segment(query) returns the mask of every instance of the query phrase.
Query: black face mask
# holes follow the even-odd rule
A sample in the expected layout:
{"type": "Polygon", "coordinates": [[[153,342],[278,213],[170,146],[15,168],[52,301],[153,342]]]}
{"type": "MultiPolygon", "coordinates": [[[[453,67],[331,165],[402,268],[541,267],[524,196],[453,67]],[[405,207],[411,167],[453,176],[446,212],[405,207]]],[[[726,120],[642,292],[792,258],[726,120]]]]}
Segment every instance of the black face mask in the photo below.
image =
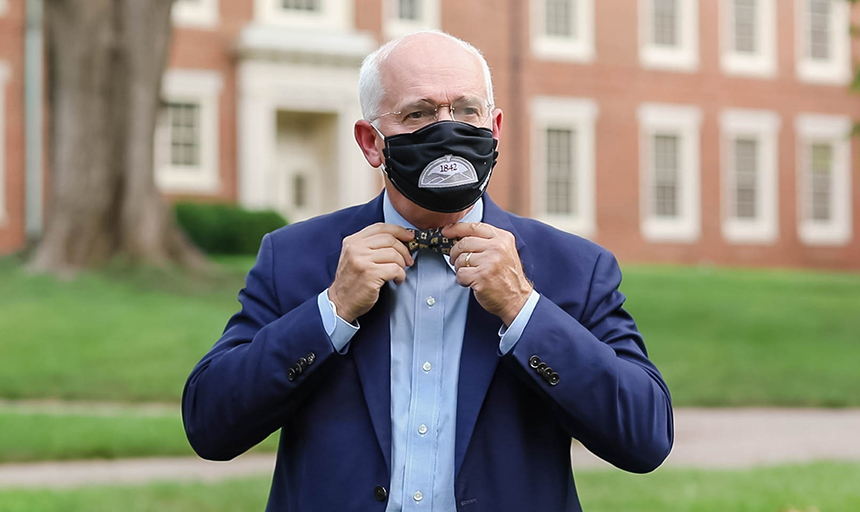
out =
{"type": "Polygon", "coordinates": [[[414,203],[428,210],[443,213],[452,213],[462,211],[477,202],[488,184],[498,154],[492,130],[473,126],[465,123],[445,120],[434,123],[413,132],[386,137],[384,150],[385,162],[383,169],[399,192],[414,203]]]}

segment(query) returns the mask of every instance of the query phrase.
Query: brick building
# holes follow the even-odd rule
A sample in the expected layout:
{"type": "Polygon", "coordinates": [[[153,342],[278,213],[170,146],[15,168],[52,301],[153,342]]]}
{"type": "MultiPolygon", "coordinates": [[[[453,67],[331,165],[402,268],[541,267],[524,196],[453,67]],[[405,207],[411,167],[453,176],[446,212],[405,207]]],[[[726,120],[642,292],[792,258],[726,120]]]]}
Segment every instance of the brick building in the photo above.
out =
{"type": "MultiPolygon", "coordinates": [[[[595,240],[628,261],[860,269],[860,181],[855,170],[860,160],[860,138],[849,138],[852,122],[860,119],[860,95],[849,93],[853,60],[860,60],[860,39],[850,39],[848,25],[860,23],[860,7],[843,0],[439,0],[177,0],[173,16],[176,32],[169,67],[163,81],[164,112],[156,138],[156,182],[169,197],[237,202],[251,208],[275,208],[293,221],[370,199],[380,188],[380,174],[365,163],[352,137],[353,122],[361,116],[356,90],[360,60],[383,40],[415,30],[436,27],[468,40],[483,51],[493,70],[497,105],[506,112],[499,164],[489,191],[502,206],[595,240]]],[[[24,245],[24,0],[0,0],[0,254],[24,245]]]]}

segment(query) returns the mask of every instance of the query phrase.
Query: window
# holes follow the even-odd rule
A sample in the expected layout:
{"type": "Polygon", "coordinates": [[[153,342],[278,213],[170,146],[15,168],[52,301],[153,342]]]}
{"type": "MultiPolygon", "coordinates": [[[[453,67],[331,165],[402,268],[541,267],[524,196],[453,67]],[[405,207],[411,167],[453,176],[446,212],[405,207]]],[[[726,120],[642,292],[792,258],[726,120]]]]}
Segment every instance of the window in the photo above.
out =
{"type": "Polygon", "coordinates": [[[700,236],[700,135],[701,113],[696,107],[654,104],[642,104],[637,113],[640,127],[640,225],[643,236],[648,240],[658,242],[694,242],[700,236]]]}
{"type": "Polygon", "coordinates": [[[844,0],[796,0],[797,40],[796,54],[798,79],[808,82],[831,84],[847,84],[851,78],[849,19],[850,3],[844,0]]]}
{"type": "Polygon", "coordinates": [[[778,236],[778,135],[781,124],[779,115],[769,111],[731,109],[723,112],[720,117],[722,137],[721,163],[722,183],[722,232],[725,239],[734,243],[773,243],[778,236]]]}
{"type": "Polygon", "coordinates": [[[6,224],[8,218],[6,208],[6,158],[5,143],[6,123],[5,110],[6,98],[5,94],[6,90],[6,86],[11,74],[9,66],[4,61],[0,61],[0,226],[6,224]]]}
{"type": "Polygon", "coordinates": [[[287,26],[304,31],[324,29],[342,31],[346,31],[353,26],[353,2],[349,0],[254,0],[255,16],[262,23],[287,26]]]}
{"type": "Polygon", "coordinates": [[[172,9],[172,18],[174,23],[179,26],[184,26],[198,28],[215,28],[219,22],[219,0],[176,0],[172,9]]]}
{"type": "Polygon", "coordinates": [[[0,16],[2,16],[6,14],[8,10],[8,0],[0,0],[0,16]]]}
{"type": "Polygon", "coordinates": [[[531,39],[533,52],[539,58],[551,60],[561,60],[583,62],[591,62],[594,57],[594,0],[531,0],[531,39]]]}
{"type": "Polygon", "coordinates": [[[219,134],[220,122],[218,105],[222,82],[221,76],[215,71],[173,69],[166,71],[161,92],[167,107],[162,112],[156,134],[156,181],[163,190],[170,192],[182,192],[215,193],[220,186],[219,167],[219,134]]]}
{"type": "Polygon", "coordinates": [[[587,99],[556,97],[537,97],[532,102],[533,121],[532,126],[532,208],[533,216],[564,230],[586,237],[593,237],[596,231],[595,212],[595,136],[594,131],[598,108],[594,101],[587,99]]]}
{"type": "Polygon", "coordinates": [[[386,37],[393,39],[414,32],[439,28],[440,12],[440,5],[439,0],[383,0],[382,4],[384,11],[384,28],[386,37]]]}
{"type": "Polygon", "coordinates": [[[776,73],[776,0],[721,0],[721,65],[724,72],[733,75],[761,77],[774,77],[776,73]]]}
{"type": "Polygon", "coordinates": [[[699,66],[698,19],[698,0],[639,0],[639,36],[640,40],[639,49],[640,62],[644,67],[689,72],[695,71],[699,66]]]}
{"type": "Polygon", "coordinates": [[[850,241],[852,234],[851,214],[852,206],[850,164],[850,139],[851,121],[848,117],[802,114],[796,120],[798,143],[798,194],[799,236],[801,241],[809,245],[844,245],[850,241]]]}

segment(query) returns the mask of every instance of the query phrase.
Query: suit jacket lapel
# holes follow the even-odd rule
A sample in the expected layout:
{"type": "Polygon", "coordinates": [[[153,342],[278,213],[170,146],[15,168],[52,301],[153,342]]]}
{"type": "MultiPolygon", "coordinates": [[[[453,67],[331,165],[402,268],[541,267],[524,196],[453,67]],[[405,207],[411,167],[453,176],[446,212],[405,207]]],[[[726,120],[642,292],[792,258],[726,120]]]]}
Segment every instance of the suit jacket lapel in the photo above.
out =
{"type": "MultiPolygon", "coordinates": [[[[348,353],[353,357],[376,435],[390,475],[391,461],[390,370],[390,327],[387,286],[383,286],[380,292],[380,298],[371,310],[359,318],[361,328],[351,340],[348,353]]],[[[341,237],[346,237],[374,223],[383,221],[382,204],[382,193],[372,201],[358,208],[354,216],[345,223],[341,232],[341,237]]],[[[329,256],[327,263],[331,281],[333,280],[340,254],[339,250],[329,256]]]]}
{"type": "MultiPolygon", "coordinates": [[[[471,438],[477,418],[498,363],[499,338],[498,332],[502,324],[501,319],[483,309],[472,293],[470,296],[460,364],[456,427],[455,456],[455,479],[458,474],[471,438]]],[[[525,245],[516,233],[510,221],[510,216],[491,201],[488,195],[484,194],[484,222],[513,233],[517,239],[517,247],[522,259],[525,245]]]]}

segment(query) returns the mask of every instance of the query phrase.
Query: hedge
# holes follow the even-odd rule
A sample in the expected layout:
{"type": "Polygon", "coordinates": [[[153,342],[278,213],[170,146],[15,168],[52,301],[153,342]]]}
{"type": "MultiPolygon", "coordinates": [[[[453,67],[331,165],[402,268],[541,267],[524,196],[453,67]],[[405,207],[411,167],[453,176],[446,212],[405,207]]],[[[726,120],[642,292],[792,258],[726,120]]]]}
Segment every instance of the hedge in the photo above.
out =
{"type": "Polygon", "coordinates": [[[211,204],[180,202],[174,206],[177,223],[200,249],[209,254],[242,254],[253,255],[257,253],[262,237],[267,233],[286,225],[287,221],[280,213],[271,210],[257,211],[250,211],[234,205],[217,203],[211,204]]]}

